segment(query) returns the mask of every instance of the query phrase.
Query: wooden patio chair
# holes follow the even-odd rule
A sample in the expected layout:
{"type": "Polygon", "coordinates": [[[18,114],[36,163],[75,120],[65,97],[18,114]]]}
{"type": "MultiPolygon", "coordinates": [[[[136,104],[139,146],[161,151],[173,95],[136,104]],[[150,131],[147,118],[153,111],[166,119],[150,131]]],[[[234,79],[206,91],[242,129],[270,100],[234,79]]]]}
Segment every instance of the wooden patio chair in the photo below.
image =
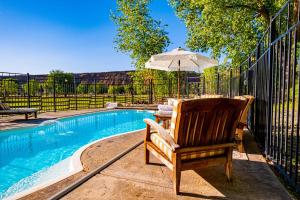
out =
{"type": "Polygon", "coordinates": [[[228,180],[231,180],[232,168],[232,155],[234,144],[234,136],[237,124],[242,111],[246,105],[246,101],[240,100],[221,98],[214,98],[212,99],[199,99],[184,101],[179,100],[174,106],[170,130],[169,132],[151,119],[145,119],[146,125],[146,134],[144,142],[145,152],[145,163],[149,164],[149,151],[155,156],[173,172],[173,181],[174,191],[179,194],[181,171],[222,164],[225,164],[225,170],[228,180]]]}
{"type": "Polygon", "coordinates": [[[237,127],[236,134],[238,138],[238,140],[241,140],[242,142],[243,138],[244,128],[248,128],[248,122],[247,122],[249,111],[253,102],[255,98],[253,96],[249,95],[245,95],[241,96],[235,96],[234,99],[246,99],[247,103],[243,111],[242,111],[240,119],[237,127]]]}

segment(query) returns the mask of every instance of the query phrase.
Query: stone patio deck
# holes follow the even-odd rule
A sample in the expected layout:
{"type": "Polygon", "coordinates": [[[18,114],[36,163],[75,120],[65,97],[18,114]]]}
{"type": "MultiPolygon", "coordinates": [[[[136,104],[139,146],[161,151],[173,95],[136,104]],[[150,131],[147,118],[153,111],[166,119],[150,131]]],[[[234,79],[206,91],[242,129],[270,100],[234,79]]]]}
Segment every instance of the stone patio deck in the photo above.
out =
{"type": "MultiPolygon", "coordinates": [[[[288,193],[278,180],[265,162],[264,158],[258,153],[258,149],[253,149],[253,138],[249,135],[247,138],[252,149],[248,149],[249,154],[234,152],[234,162],[233,181],[229,183],[226,179],[223,166],[214,167],[193,171],[184,171],[182,175],[181,190],[182,194],[178,196],[174,195],[171,178],[171,172],[153,156],[150,156],[150,161],[154,164],[145,165],[143,157],[143,144],[110,166],[99,174],[95,176],[63,198],[67,200],[76,199],[164,199],[168,200],[173,199],[275,199],[291,199],[288,193]]],[[[93,146],[84,154],[93,152],[96,158],[102,154],[96,154],[102,147],[93,146]]],[[[134,138],[138,137],[142,139],[143,134],[133,134],[134,138]]]]}
{"type": "MultiPolygon", "coordinates": [[[[171,178],[171,172],[150,154],[150,161],[154,164],[148,165],[144,165],[143,152],[143,146],[141,145],[77,188],[62,199],[166,199],[267,199],[291,199],[287,191],[274,174],[266,163],[255,143],[251,135],[246,135],[245,140],[245,147],[246,153],[242,153],[234,152],[233,177],[233,181],[229,183],[226,180],[225,174],[222,166],[208,168],[195,171],[186,171],[182,173],[181,189],[182,195],[174,195],[171,178]]],[[[81,158],[85,170],[57,183],[22,198],[27,200],[46,199],[86,174],[97,167],[136,143],[144,138],[144,132],[135,132],[101,141],[91,146],[84,151],[81,158]]],[[[44,120],[95,111],[96,110],[83,110],[79,111],[71,111],[52,113],[42,113],[39,120],[30,120],[26,121],[12,118],[2,129],[13,127],[25,126],[39,123],[44,120]]],[[[4,123],[0,121],[1,125],[4,123]]]]}

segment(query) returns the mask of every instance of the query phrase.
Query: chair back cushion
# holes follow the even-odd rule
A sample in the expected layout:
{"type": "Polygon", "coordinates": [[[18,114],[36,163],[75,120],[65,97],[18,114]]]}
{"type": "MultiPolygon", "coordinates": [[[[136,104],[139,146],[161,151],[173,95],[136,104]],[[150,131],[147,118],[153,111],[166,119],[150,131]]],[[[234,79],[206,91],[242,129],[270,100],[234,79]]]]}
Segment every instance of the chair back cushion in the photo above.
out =
{"type": "Polygon", "coordinates": [[[179,101],[174,107],[171,123],[170,132],[176,143],[182,147],[201,146],[219,144],[233,142],[233,140],[237,124],[241,115],[242,110],[245,108],[247,101],[241,100],[222,98],[212,98],[208,99],[199,99],[184,101],[179,101]]]}

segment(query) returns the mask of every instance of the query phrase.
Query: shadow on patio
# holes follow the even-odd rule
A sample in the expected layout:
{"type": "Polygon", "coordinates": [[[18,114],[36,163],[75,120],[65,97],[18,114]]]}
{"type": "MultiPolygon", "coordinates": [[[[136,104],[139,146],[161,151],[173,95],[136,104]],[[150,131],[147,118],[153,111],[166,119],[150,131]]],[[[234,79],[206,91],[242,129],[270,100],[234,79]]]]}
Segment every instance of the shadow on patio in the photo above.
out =
{"type": "MultiPolygon", "coordinates": [[[[253,154],[253,152],[259,152],[251,136],[247,136],[248,142],[245,148],[247,152],[251,152],[251,154],[234,152],[234,162],[233,181],[228,183],[222,166],[207,168],[195,171],[186,171],[182,172],[181,190],[182,194],[177,196],[174,194],[171,179],[171,173],[168,169],[152,156],[150,156],[151,165],[145,165],[143,157],[144,155],[143,145],[141,145],[107,168],[64,197],[63,199],[169,199],[242,199],[290,199],[289,195],[273,173],[260,154],[253,154]]],[[[98,145],[86,152],[96,151],[102,147],[98,145]]]]}

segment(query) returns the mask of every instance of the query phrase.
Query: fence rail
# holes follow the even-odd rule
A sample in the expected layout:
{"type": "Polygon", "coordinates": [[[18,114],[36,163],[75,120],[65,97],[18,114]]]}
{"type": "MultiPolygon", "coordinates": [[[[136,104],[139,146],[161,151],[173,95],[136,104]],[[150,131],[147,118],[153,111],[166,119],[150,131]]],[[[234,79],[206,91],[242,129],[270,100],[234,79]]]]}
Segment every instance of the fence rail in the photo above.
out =
{"type": "MultiPolygon", "coordinates": [[[[70,78],[49,76],[40,80],[38,76],[27,74],[21,74],[4,72],[0,72],[0,101],[8,104],[13,108],[28,107],[33,108],[37,108],[41,111],[54,111],[71,109],[73,110],[91,108],[103,108],[107,102],[117,102],[125,104],[150,104],[156,102],[162,102],[167,97],[172,97],[174,92],[177,90],[176,82],[172,79],[163,80],[163,79],[148,80],[135,82],[133,81],[127,84],[106,84],[102,83],[102,80],[84,80],[78,79],[70,80],[70,78]]],[[[188,91],[189,84],[184,84],[186,88],[182,88],[183,94],[188,91]]]]}

